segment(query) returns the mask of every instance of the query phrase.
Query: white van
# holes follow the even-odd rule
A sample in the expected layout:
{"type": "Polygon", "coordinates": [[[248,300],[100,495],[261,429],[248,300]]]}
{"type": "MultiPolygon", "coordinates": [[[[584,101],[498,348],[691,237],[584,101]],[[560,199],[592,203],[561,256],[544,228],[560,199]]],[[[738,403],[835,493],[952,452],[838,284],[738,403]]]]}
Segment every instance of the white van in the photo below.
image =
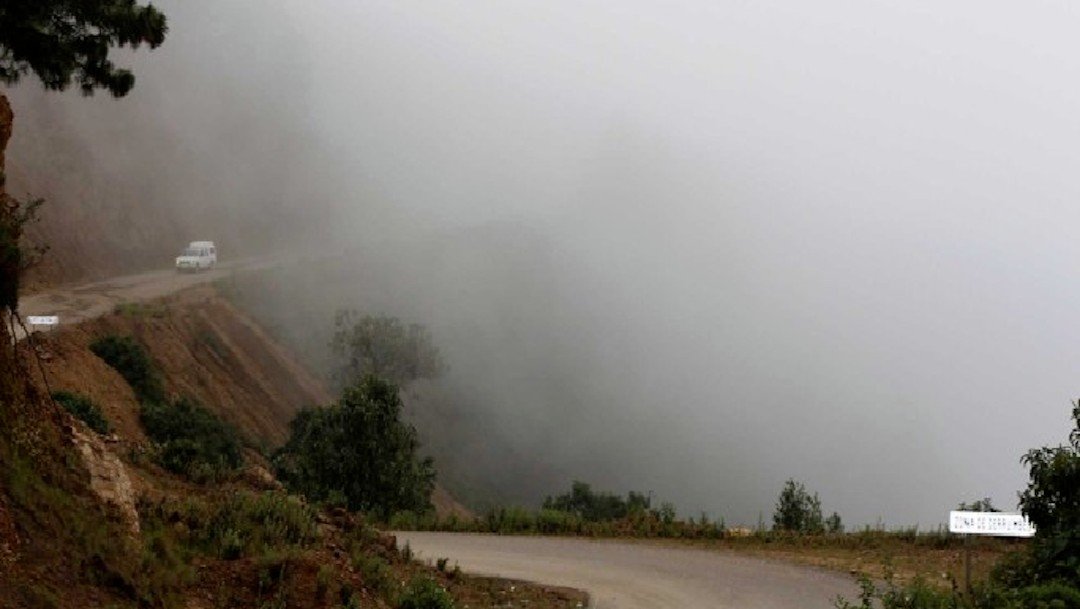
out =
{"type": "Polygon", "coordinates": [[[193,241],[184,250],[181,255],[176,258],[175,263],[177,271],[182,272],[188,271],[195,272],[205,269],[211,269],[216,266],[217,258],[216,248],[213,241],[193,241]]]}

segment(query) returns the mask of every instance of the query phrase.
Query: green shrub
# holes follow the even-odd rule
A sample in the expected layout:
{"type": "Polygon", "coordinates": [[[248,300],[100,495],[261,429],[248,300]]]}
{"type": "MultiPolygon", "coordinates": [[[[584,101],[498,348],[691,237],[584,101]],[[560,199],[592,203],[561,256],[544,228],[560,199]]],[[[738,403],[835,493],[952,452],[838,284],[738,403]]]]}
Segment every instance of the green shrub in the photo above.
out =
{"type": "Polygon", "coordinates": [[[315,593],[316,599],[322,600],[326,597],[331,586],[338,576],[335,566],[324,564],[319,567],[316,578],[316,588],[315,593]]]}
{"type": "Polygon", "coordinates": [[[278,492],[251,493],[241,492],[232,495],[224,501],[210,520],[205,530],[205,538],[211,549],[224,558],[229,554],[252,556],[278,550],[303,547],[311,543],[316,537],[315,512],[295,497],[278,492]]]}
{"type": "Polygon", "coordinates": [[[152,536],[157,531],[182,547],[189,554],[212,556],[228,560],[246,557],[276,555],[307,547],[317,539],[315,512],[296,497],[279,492],[257,493],[242,491],[212,500],[194,498],[139,507],[146,533],[152,536]]]}
{"type": "Polygon", "coordinates": [[[140,402],[165,402],[164,388],[153,362],[139,343],[131,336],[108,335],[97,340],[90,345],[90,350],[118,372],[131,386],[140,402]]]}
{"type": "Polygon", "coordinates": [[[1074,427],[1070,433],[1068,444],[1055,447],[1045,447],[1031,450],[1023,456],[1022,461],[1029,469],[1030,483],[1020,496],[1020,507],[1036,529],[1032,553],[1036,576],[1043,581],[1059,579],[1080,581],[1080,400],[1072,410],[1074,427]]]}
{"type": "Polygon", "coordinates": [[[362,550],[356,550],[351,558],[352,566],[360,575],[366,586],[375,591],[385,599],[390,600],[395,590],[393,574],[388,563],[378,555],[368,553],[362,550]]]}
{"type": "Polygon", "coordinates": [[[419,444],[415,428],[401,420],[402,403],[395,384],[369,376],[363,383],[346,390],[338,402],[327,407],[302,410],[292,422],[290,439],[274,456],[273,461],[278,477],[290,490],[304,495],[315,502],[342,496],[351,510],[376,512],[384,520],[397,511],[429,511],[435,475],[432,459],[418,457],[419,444]]]}
{"type": "Polygon", "coordinates": [[[1018,609],[1080,609],[1080,588],[1061,581],[1057,581],[1025,587],[1018,590],[1012,595],[1012,606],[1018,609]]]}
{"type": "Polygon", "coordinates": [[[171,403],[146,402],[141,406],[140,419],[147,434],[158,446],[157,462],[170,471],[185,475],[197,481],[213,480],[228,471],[239,467],[243,461],[239,434],[236,429],[190,398],[181,398],[171,403]]]}
{"type": "Polygon", "coordinates": [[[93,430],[100,434],[108,434],[111,430],[111,426],[97,405],[88,397],[84,395],[65,391],[52,392],[52,398],[71,414],[85,423],[93,430]]]}
{"type": "Polygon", "coordinates": [[[825,528],[821,507],[821,503],[816,493],[812,495],[808,492],[803,484],[797,482],[793,479],[789,479],[785,484],[779,496],[773,517],[773,530],[812,534],[824,532],[825,528]]]}
{"type": "Polygon", "coordinates": [[[447,591],[431,579],[424,577],[416,577],[409,584],[401,595],[398,605],[399,609],[453,609],[455,605],[452,598],[447,591]]]}
{"type": "Polygon", "coordinates": [[[604,492],[594,492],[589,484],[581,481],[573,481],[570,491],[561,495],[546,498],[542,507],[546,509],[574,514],[586,521],[595,522],[615,520],[622,518],[632,511],[648,510],[649,502],[647,497],[639,493],[630,492],[626,500],[615,494],[604,492]]]}

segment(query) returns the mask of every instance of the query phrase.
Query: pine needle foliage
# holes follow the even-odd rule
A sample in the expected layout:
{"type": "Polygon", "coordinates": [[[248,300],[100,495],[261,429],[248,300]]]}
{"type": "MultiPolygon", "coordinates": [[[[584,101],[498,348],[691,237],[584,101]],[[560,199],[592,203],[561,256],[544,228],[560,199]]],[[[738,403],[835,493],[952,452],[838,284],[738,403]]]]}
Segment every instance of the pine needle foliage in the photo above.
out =
{"type": "Polygon", "coordinates": [[[135,78],[130,70],[117,67],[110,59],[110,52],[117,47],[138,48],[144,44],[154,49],[164,42],[167,28],[165,15],[151,5],[140,5],[134,0],[4,0],[0,5],[0,82],[13,85],[30,73],[35,74],[48,90],[63,90],[75,83],[86,96],[98,89],[108,90],[115,97],[125,96],[134,86],[135,78]]]}

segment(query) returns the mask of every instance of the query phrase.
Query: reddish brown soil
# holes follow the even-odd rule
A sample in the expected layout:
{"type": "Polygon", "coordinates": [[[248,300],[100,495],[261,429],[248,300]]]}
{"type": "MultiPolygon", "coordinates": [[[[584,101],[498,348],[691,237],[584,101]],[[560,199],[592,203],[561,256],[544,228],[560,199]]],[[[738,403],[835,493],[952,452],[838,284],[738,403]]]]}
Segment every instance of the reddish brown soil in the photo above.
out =
{"type": "Polygon", "coordinates": [[[160,369],[169,393],[193,397],[243,431],[251,440],[273,446],[285,441],[288,423],[301,407],[327,403],[331,399],[317,379],[293,360],[258,326],[208,286],[199,286],[148,304],[123,308],[111,314],[71,327],[64,327],[51,333],[39,333],[36,337],[45,358],[43,365],[51,390],[75,390],[94,398],[125,439],[142,439],[135,396],[123,378],[93,354],[88,347],[95,340],[107,335],[132,335],[141,342],[160,369]]]}

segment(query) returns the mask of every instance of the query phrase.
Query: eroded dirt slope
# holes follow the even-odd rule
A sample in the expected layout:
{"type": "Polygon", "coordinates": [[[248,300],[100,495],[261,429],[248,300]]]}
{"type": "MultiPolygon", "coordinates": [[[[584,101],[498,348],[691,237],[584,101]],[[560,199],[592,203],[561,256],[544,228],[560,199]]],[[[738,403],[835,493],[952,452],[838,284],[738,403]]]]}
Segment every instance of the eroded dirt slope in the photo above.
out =
{"type": "Polygon", "coordinates": [[[52,390],[75,390],[93,398],[118,428],[118,436],[141,438],[134,395],[123,379],[90,351],[89,346],[96,339],[110,334],[135,336],[145,346],[162,371],[168,393],[193,397],[225,419],[237,425],[251,440],[271,446],[284,442],[289,422],[301,407],[326,403],[331,399],[317,379],[288,355],[260,326],[216,293],[212,286],[202,285],[152,302],[121,305],[109,314],[73,326],[37,335],[44,358],[42,365],[52,390]]]}
{"type": "MultiPolygon", "coordinates": [[[[27,365],[40,389],[74,391],[88,396],[101,408],[116,430],[114,441],[119,452],[146,441],[138,419],[138,404],[130,387],[121,376],[92,353],[89,347],[96,339],[109,335],[133,336],[144,345],[162,373],[168,393],[193,397],[238,428],[255,445],[274,449],[286,440],[289,423],[301,407],[327,404],[333,399],[317,376],[302,365],[261,326],[217,292],[212,284],[199,284],[159,299],[117,305],[110,313],[35,335],[42,361],[28,360],[27,365]]],[[[431,499],[439,515],[471,516],[470,512],[439,486],[431,499]]]]}

